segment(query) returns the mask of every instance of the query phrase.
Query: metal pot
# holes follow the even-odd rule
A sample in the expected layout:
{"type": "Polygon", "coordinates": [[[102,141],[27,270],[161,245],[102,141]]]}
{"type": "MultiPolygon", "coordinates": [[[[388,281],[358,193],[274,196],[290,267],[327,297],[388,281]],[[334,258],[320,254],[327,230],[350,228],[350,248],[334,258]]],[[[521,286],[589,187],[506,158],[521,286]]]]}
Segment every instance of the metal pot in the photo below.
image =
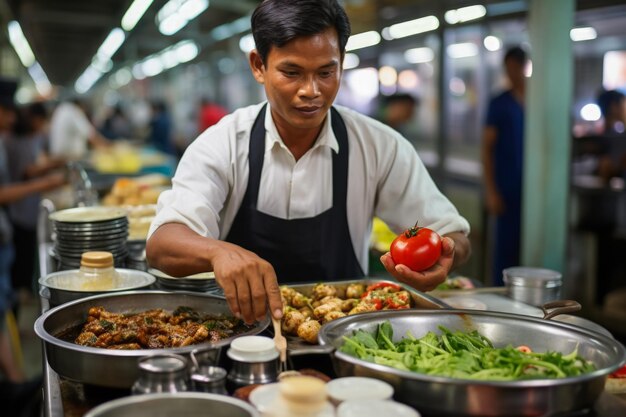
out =
{"type": "Polygon", "coordinates": [[[221,395],[205,393],[182,392],[173,394],[148,394],[123,398],[107,402],[89,411],[84,417],[167,417],[174,416],[197,417],[205,417],[209,415],[213,417],[260,417],[259,413],[250,405],[240,400],[221,395]]]}
{"type": "Polygon", "coordinates": [[[81,325],[85,322],[89,308],[99,306],[113,312],[138,312],[158,308],[171,311],[180,306],[187,306],[205,314],[232,315],[224,298],[206,294],[185,292],[143,291],[131,291],[119,293],[94,296],[64,304],[48,311],[38,318],[35,323],[35,332],[43,340],[48,363],[54,371],[67,378],[85,383],[116,388],[130,388],[138,376],[138,359],[147,355],[175,353],[187,356],[196,349],[218,349],[229,344],[236,337],[243,335],[255,335],[264,330],[269,324],[269,317],[257,323],[246,332],[214,343],[206,343],[177,348],[128,350],[112,350],[83,346],[62,340],[58,336],[69,328],[81,325]]]}
{"type": "Polygon", "coordinates": [[[119,278],[116,287],[108,290],[94,291],[81,291],[77,289],[77,282],[80,278],[80,270],[76,269],[52,273],[40,278],[38,283],[46,290],[41,292],[42,296],[48,299],[51,307],[55,307],[68,302],[96,295],[135,290],[148,287],[155,283],[156,278],[146,272],[128,269],[116,268],[119,278]]]}
{"type": "Polygon", "coordinates": [[[424,412],[458,416],[546,416],[591,408],[603,390],[607,375],[622,366],[626,360],[626,351],[623,345],[610,337],[572,325],[536,318],[504,313],[469,310],[402,310],[398,311],[383,311],[344,317],[325,324],[320,331],[318,338],[321,345],[331,352],[335,370],[339,376],[367,376],[385,380],[394,386],[396,393],[395,398],[424,412]],[[374,332],[378,324],[389,320],[394,330],[394,338],[398,340],[409,331],[417,338],[429,331],[439,332],[437,326],[443,325],[453,330],[471,331],[475,329],[490,339],[495,346],[518,345],[528,345],[535,351],[556,351],[569,353],[577,348],[580,355],[595,364],[597,370],[591,373],[572,378],[498,382],[476,381],[426,375],[397,369],[364,361],[338,351],[344,342],[343,337],[359,329],[374,332]]]}

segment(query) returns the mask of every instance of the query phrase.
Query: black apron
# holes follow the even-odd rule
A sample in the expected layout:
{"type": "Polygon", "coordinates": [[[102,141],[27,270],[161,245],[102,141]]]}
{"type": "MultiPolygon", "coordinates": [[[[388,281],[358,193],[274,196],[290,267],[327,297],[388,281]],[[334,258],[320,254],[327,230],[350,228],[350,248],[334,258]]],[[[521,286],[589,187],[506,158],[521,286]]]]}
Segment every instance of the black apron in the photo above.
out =
{"type": "Polygon", "coordinates": [[[275,270],[279,283],[312,282],[358,278],[364,275],[354,251],[347,221],[346,201],[347,197],[349,147],[346,127],[339,113],[332,107],[332,128],[339,145],[339,152],[332,155],[333,203],[331,208],[314,217],[288,220],[265,214],[256,209],[264,157],[266,132],[264,126],[267,105],[261,109],[252,127],[249,149],[249,180],[243,200],[226,240],[253,252],[270,263],[275,270]]]}

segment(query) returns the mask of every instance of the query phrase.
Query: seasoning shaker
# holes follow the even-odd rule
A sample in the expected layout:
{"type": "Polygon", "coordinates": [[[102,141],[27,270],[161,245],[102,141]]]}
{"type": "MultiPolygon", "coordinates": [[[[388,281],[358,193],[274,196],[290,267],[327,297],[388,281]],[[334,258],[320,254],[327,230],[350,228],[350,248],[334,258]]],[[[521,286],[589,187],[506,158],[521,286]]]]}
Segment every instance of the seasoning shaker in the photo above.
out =
{"type": "Polygon", "coordinates": [[[232,341],[231,345],[227,352],[227,356],[232,360],[232,366],[227,378],[229,383],[235,387],[240,387],[253,384],[263,384],[277,381],[278,369],[278,361],[279,353],[276,349],[272,338],[261,336],[242,336],[232,341]]]}
{"type": "Polygon", "coordinates": [[[132,387],[131,391],[133,395],[140,394],[174,392],[181,392],[187,390],[188,365],[186,360],[183,356],[175,354],[158,354],[140,358],[138,363],[139,369],[139,377],[132,387]]]}

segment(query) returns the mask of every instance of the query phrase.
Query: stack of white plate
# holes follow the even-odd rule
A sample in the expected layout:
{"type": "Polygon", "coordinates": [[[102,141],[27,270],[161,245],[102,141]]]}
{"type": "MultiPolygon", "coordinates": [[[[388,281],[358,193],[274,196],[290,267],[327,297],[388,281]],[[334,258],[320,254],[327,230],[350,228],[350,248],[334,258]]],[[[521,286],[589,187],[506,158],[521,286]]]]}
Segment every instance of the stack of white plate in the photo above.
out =
{"type": "Polygon", "coordinates": [[[156,277],[156,283],[158,288],[165,290],[193,291],[198,292],[204,292],[216,295],[223,296],[223,291],[218,285],[215,280],[215,274],[212,272],[206,272],[184,277],[174,277],[151,267],[147,272],[156,277]]]}
{"type": "Polygon", "coordinates": [[[83,252],[94,251],[107,251],[113,254],[116,268],[124,266],[128,251],[126,243],[128,235],[128,218],[124,209],[110,207],[80,207],[54,212],[49,217],[53,224],[54,236],[53,255],[58,262],[59,270],[75,269],[80,267],[80,261],[83,252]]]}

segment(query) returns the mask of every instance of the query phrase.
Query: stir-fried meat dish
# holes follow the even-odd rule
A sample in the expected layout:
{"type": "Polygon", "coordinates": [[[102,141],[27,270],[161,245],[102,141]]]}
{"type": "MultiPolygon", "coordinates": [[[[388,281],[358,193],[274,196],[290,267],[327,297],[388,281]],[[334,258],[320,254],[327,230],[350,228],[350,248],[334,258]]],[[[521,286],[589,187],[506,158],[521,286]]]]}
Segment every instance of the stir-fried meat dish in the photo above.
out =
{"type": "Polygon", "coordinates": [[[241,320],[231,317],[226,317],[203,315],[188,307],[179,307],[171,314],[161,309],[156,309],[134,314],[113,313],[107,311],[102,307],[91,307],[88,313],[87,321],[75,341],[78,345],[111,349],[150,349],[187,346],[207,341],[214,342],[244,332],[245,328],[241,320]]]}

